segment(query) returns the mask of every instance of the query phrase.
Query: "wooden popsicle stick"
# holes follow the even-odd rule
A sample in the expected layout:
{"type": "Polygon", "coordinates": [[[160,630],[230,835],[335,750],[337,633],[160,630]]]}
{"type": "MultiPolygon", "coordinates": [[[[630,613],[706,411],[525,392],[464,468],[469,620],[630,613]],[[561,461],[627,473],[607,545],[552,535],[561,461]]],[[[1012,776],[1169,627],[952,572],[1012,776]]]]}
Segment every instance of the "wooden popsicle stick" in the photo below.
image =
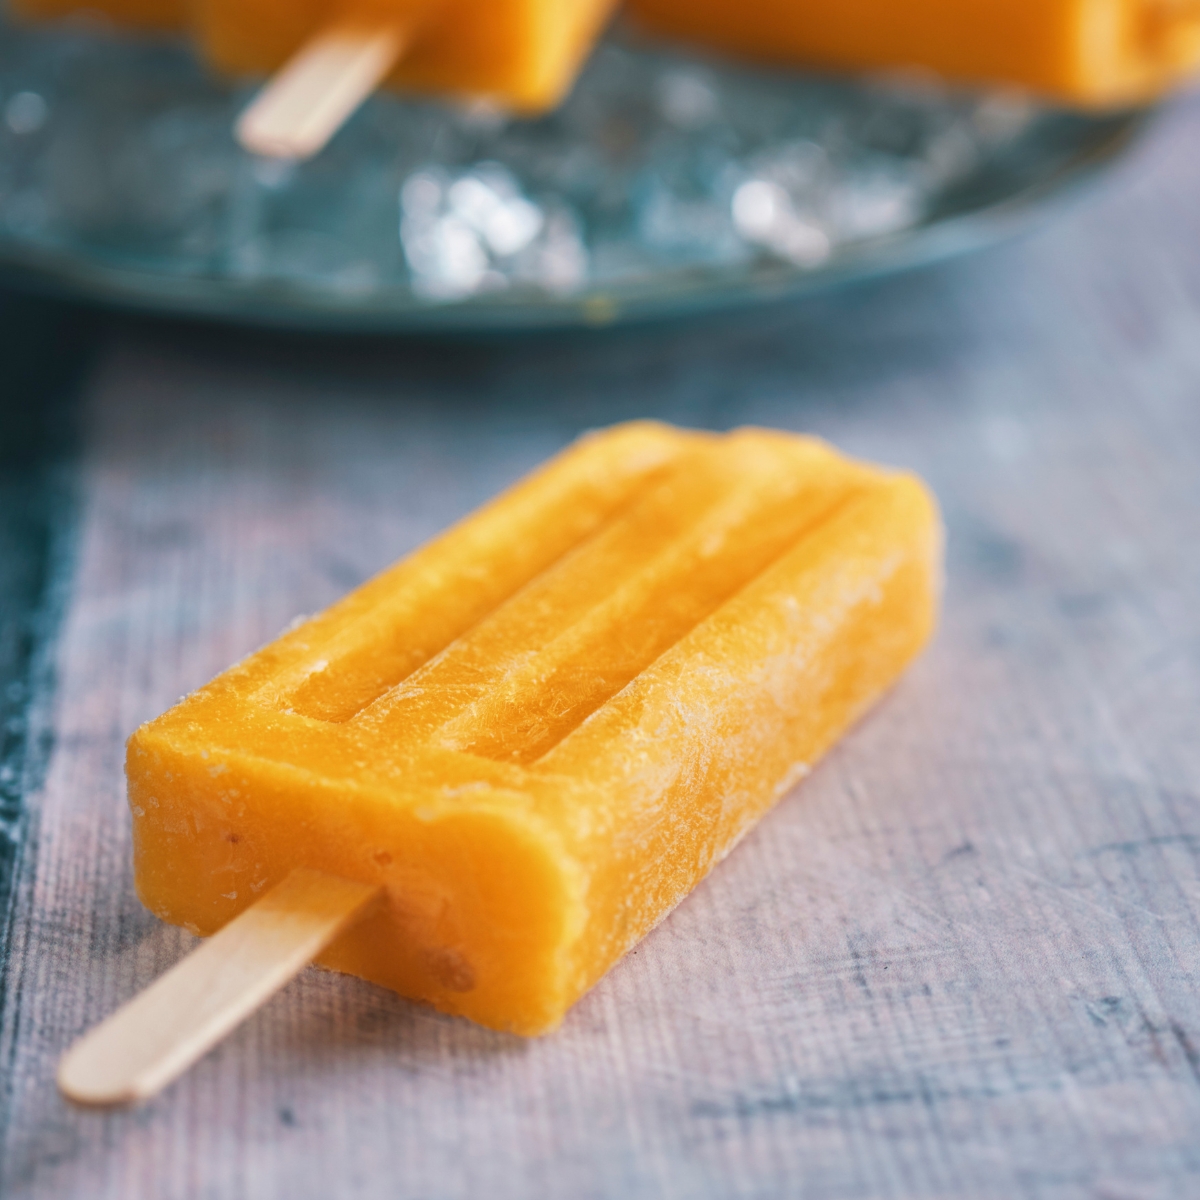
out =
{"type": "Polygon", "coordinates": [[[77,1041],[62,1058],[56,1078],[63,1095],[78,1103],[95,1106],[126,1104],[146,1099],[170,1083],[297,974],[340,933],[368,913],[382,889],[301,867],[146,989],[77,1041]]]}
{"type": "Polygon", "coordinates": [[[374,23],[361,20],[337,22],[318,33],[271,79],[239,117],[234,134],[243,148],[258,155],[303,160],[317,154],[350,116],[379,85],[408,46],[410,30],[408,22],[382,21],[374,23]]]}

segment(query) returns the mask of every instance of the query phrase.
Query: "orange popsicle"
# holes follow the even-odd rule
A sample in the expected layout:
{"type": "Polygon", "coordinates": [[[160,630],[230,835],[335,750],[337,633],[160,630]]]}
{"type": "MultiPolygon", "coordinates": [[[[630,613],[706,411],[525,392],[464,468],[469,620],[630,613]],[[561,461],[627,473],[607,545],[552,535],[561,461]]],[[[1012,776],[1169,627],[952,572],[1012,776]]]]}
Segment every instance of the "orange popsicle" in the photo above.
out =
{"type": "Polygon", "coordinates": [[[1071,103],[1103,107],[1136,103],[1159,95],[1200,66],[1200,5],[1193,0],[908,0],[840,0],[836,3],[797,3],[793,0],[758,0],[753,5],[723,0],[630,0],[631,10],[645,29],[764,61],[854,70],[907,67],[930,69],[952,80],[1024,87],[1071,103]]]}
{"type": "Polygon", "coordinates": [[[278,70],[315,37],[331,27],[372,28],[393,26],[401,31],[404,44],[388,82],[406,90],[488,98],[520,112],[538,112],[554,107],[569,89],[583,61],[615,5],[616,0],[365,0],[355,4],[325,0],[201,0],[195,11],[197,35],[204,52],[217,67],[232,74],[264,75],[278,70]]]}
{"type": "Polygon", "coordinates": [[[243,146],[254,153],[300,160],[319,152],[360,103],[381,83],[487,101],[529,115],[552,108],[564,97],[616,0],[333,0],[205,0],[198,10],[199,33],[205,52],[221,68],[232,73],[275,73],[270,83],[238,120],[235,133],[243,146]]]}
{"type": "Polygon", "coordinates": [[[940,528],[935,505],[917,479],[846,460],[818,440],[751,429],[717,437],[641,422],[587,437],[459,525],[146,724],[129,741],[127,766],[137,884],[143,903],[164,920],[212,935],[299,867],[380,889],[381,907],[335,940],[319,961],[492,1027],[529,1035],[552,1031],[572,1004],[679,902],[901,672],[932,632],[940,579],[940,528]]]}

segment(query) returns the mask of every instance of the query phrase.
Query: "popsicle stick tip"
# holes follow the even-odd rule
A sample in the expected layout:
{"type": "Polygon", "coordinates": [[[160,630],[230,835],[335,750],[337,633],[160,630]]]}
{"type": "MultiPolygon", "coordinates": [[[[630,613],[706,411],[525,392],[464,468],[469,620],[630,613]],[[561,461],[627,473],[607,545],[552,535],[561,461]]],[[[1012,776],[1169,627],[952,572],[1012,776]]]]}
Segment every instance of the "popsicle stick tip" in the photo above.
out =
{"type": "Polygon", "coordinates": [[[95,1108],[129,1107],[148,1097],[140,1095],[135,1089],[124,1085],[113,1088],[95,1088],[94,1083],[94,1068],[84,1047],[73,1048],[63,1058],[56,1073],[56,1084],[64,1098],[82,1107],[95,1108]]]}
{"type": "Polygon", "coordinates": [[[149,1098],[168,1085],[297,974],[338,935],[371,911],[383,892],[378,887],[300,867],[201,946],[79,1040],[64,1055],[57,1072],[57,1086],[67,1099],[90,1108],[131,1105],[149,1098]]]}

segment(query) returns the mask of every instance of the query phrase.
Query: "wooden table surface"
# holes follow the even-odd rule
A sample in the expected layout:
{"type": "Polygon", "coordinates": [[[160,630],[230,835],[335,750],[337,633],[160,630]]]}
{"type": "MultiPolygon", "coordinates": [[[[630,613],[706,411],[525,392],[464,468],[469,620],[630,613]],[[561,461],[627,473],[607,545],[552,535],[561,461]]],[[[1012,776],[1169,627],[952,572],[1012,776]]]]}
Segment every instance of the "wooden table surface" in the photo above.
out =
{"type": "Polygon", "coordinates": [[[11,297],[3,301],[4,415],[0,499],[2,718],[0,874],[10,901],[0,1043],[0,1189],[6,1197],[155,1198],[773,1198],[946,1197],[1153,1200],[1200,1194],[1200,101],[1179,103],[1099,186],[1016,243],[934,270],[740,318],[611,334],[483,343],[325,342],[120,320],[11,297]],[[897,689],[671,917],[577,1006],[558,1035],[529,1043],[446,1018],[351,979],[308,971],[169,1092],[140,1110],[107,1115],[71,1110],[53,1089],[54,1061],[77,1034],[176,960],[192,940],[144,913],[132,889],[121,755],[129,731],[306,612],[322,607],[589,427],[639,415],[716,428],[751,422],[821,433],[851,452],[921,471],[942,497],[950,536],[945,620],[937,643],[897,689]]]}

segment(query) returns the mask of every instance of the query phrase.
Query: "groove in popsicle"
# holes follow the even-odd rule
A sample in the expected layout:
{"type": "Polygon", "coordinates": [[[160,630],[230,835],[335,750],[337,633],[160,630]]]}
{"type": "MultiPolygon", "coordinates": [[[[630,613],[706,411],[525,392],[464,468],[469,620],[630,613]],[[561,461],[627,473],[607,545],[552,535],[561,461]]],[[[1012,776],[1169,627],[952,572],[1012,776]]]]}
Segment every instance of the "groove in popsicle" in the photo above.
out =
{"type": "Polygon", "coordinates": [[[729,531],[727,555],[705,558],[699,537],[669,548],[645,573],[630,580],[542,651],[537,659],[506,680],[503,687],[475,706],[456,726],[471,731],[458,748],[493,759],[531,764],[552,749],[663,654],[693,631],[702,621],[796,544],[799,538],[828,519],[847,502],[845,493],[815,497],[811,506],[784,506],[754,513],[759,524],[729,531]]]}
{"type": "Polygon", "coordinates": [[[315,667],[307,654],[281,671],[261,696],[263,704],[331,724],[352,720],[504,606],[507,602],[639,502],[690,445],[706,440],[704,435],[669,433],[650,423],[640,423],[611,436],[603,455],[591,457],[585,441],[564,462],[586,464],[527,481],[521,493],[501,500],[420,553],[379,576],[342,603],[349,609],[328,635],[317,634],[322,649],[315,667]]]}
{"type": "Polygon", "coordinates": [[[730,596],[756,576],[847,496],[858,480],[818,442],[783,444],[767,435],[750,432],[733,436],[720,447],[700,447],[683,457],[659,484],[390,693],[355,718],[408,739],[431,737],[456,748],[503,761],[531,762],[549,749],[730,596]]]}

